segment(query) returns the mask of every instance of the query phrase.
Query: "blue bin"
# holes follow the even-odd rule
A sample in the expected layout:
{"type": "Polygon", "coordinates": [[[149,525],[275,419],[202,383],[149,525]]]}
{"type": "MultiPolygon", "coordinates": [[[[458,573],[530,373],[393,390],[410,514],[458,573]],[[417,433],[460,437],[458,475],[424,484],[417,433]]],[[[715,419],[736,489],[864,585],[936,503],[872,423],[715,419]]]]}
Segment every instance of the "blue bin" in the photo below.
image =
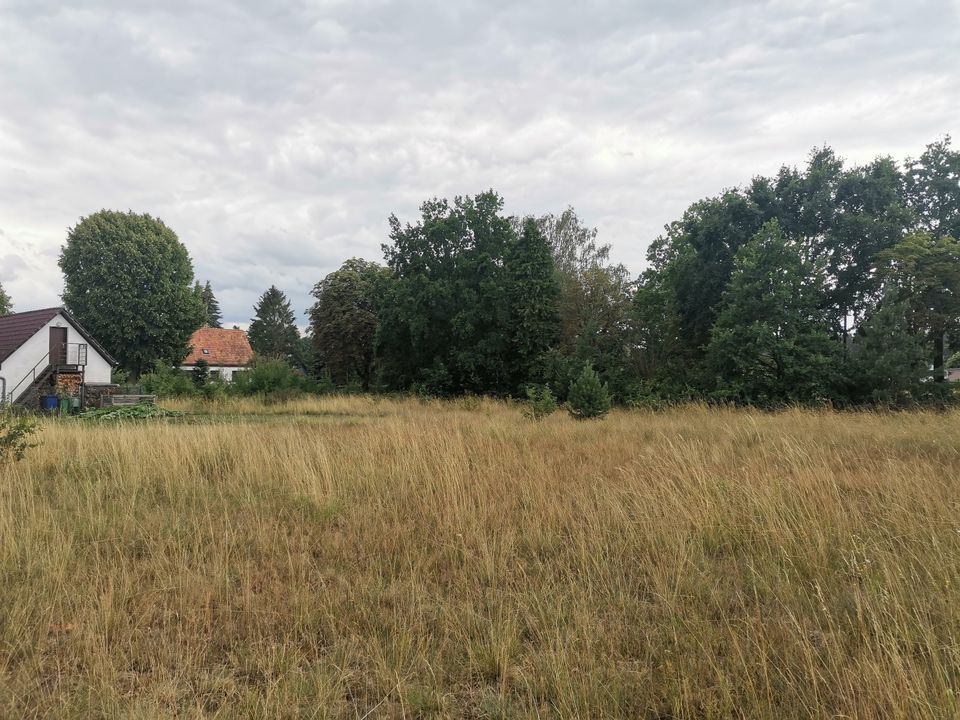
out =
{"type": "Polygon", "coordinates": [[[57,395],[45,395],[41,397],[41,406],[44,412],[53,412],[58,409],[59,401],[57,395]]]}

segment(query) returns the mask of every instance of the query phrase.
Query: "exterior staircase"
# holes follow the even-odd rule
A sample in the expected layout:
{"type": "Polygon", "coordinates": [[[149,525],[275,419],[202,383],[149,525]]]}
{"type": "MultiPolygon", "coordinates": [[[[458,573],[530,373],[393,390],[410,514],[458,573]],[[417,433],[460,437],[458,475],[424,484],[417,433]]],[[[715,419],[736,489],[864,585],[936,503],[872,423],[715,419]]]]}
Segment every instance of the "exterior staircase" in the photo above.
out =
{"type": "MultiPolygon", "coordinates": [[[[53,394],[58,386],[69,389],[71,395],[81,396],[84,384],[84,366],[80,364],[50,364],[50,354],[46,354],[20,382],[8,389],[6,397],[0,399],[0,405],[13,404],[32,410],[38,410],[40,406],[40,396],[53,394]]],[[[67,360],[68,356],[61,354],[60,360],[67,360]]],[[[85,345],[83,361],[85,362],[85,345]]]]}

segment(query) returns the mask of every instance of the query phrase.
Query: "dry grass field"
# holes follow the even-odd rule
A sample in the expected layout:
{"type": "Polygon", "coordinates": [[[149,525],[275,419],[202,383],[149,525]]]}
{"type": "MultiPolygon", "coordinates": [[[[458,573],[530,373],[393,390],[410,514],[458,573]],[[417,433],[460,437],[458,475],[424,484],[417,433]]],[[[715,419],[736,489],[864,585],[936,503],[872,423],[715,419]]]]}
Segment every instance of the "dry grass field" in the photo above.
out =
{"type": "Polygon", "coordinates": [[[27,460],[0,468],[0,718],[957,718],[960,711],[960,414],[848,414],[802,411],[767,414],[691,407],[657,414],[619,411],[599,422],[577,422],[559,413],[539,423],[524,419],[516,407],[490,401],[431,403],[355,398],[316,399],[266,406],[251,401],[174,407],[208,414],[186,419],[114,426],[47,420],[27,460]]]}

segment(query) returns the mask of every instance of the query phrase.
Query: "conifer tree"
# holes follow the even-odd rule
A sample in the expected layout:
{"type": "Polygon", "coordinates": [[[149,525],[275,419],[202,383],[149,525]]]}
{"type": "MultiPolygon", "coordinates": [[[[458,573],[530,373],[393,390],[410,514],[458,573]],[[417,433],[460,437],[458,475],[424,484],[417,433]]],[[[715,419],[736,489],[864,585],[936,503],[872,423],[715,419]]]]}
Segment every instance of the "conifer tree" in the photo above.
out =
{"type": "Polygon", "coordinates": [[[295,322],[295,316],[290,303],[283,292],[273,286],[263,293],[255,306],[255,315],[247,332],[252,349],[260,356],[275,359],[291,360],[297,352],[300,338],[295,322]]]}
{"type": "Polygon", "coordinates": [[[585,419],[600,418],[609,412],[611,405],[611,398],[606,384],[601,383],[600,377],[590,363],[586,363],[580,375],[572,382],[568,395],[568,402],[571,415],[577,419],[585,419]]]}
{"type": "Polygon", "coordinates": [[[206,308],[206,323],[209,327],[218,328],[222,328],[222,314],[217,300],[211,287],[211,283],[208,280],[202,288],[197,282],[196,289],[206,308]]]}

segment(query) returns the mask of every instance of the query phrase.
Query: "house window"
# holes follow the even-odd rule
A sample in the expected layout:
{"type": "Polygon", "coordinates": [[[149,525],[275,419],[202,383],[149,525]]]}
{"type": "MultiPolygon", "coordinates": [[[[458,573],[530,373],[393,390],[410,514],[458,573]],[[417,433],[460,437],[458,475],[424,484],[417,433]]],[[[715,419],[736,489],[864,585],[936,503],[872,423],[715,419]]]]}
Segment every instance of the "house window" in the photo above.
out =
{"type": "Polygon", "coordinates": [[[202,349],[202,354],[207,355],[209,355],[209,350],[207,349],[202,349]]]}

